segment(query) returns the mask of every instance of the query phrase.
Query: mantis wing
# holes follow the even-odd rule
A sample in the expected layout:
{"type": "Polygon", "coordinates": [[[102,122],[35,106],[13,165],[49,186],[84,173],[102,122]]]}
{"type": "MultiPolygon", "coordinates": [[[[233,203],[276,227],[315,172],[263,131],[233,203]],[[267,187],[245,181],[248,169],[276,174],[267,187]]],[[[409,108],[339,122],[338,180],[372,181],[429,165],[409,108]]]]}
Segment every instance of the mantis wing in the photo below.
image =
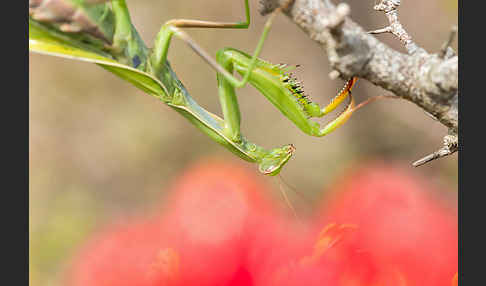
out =
{"type": "Polygon", "coordinates": [[[89,62],[97,64],[115,74],[121,78],[131,83],[140,89],[149,94],[159,98],[167,95],[165,87],[159,80],[147,73],[126,65],[121,64],[114,60],[109,53],[104,52],[103,50],[94,48],[83,44],[70,37],[60,33],[41,24],[29,18],[29,50],[34,52],[76,60],[89,62]]]}

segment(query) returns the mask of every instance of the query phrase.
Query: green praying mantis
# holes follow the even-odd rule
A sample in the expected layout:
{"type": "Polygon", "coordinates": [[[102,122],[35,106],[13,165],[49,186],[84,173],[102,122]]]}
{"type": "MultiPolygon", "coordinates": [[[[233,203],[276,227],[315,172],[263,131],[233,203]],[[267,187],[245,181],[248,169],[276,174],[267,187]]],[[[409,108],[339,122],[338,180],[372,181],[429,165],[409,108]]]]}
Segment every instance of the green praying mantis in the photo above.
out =
{"type": "MultiPolygon", "coordinates": [[[[329,134],[348,120],[352,113],[365,103],[355,106],[351,90],[357,79],[356,77],[349,79],[343,88],[328,105],[322,108],[304,95],[301,85],[290,73],[292,68],[282,64],[273,64],[258,58],[275,16],[283,7],[278,8],[269,16],[253,55],[231,48],[224,48],[218,51],[215,60],[210,56],[181,29],[184,28],[204,28],[241,29],[248,28],[250,23],[250,10],[248,0],[244,0],[246,21],[230,23],[180,19],[170,20],[162,26],[153,43],[153,48],[149,48],[145,45],[131,21],[129,11],[125,0],[112,0],[110,4],[105,0],[29,0],[29,50],[35,52],[94,63],[131,83],[146,93],[158,98],[183,116],[212,139],[246,161],[257,163],[260,172],[267,175],[277,175],[295,151],[295,147],[291,144],[267,150],[249,141],[240,132],[241,117],[235,90],[249,83],[260,92],[286,117],[305,133],[312,136],[323,136],[329,134]],[[167,59],[170,43],[174,36],[183,41],[217,71],[218,92],[223,115],[223,119],[206,110],[195,102],[172,69],[167,59]],[[345,99],[349,99],[344,111],[333,120],[323,127],[311,119],[324,116],[338,107],[345,99]],[[235,73],[240,75],[242,79],[235,78],[235,73]]],[[[287,5],[294,1],[288,1],[287,5]]]]}

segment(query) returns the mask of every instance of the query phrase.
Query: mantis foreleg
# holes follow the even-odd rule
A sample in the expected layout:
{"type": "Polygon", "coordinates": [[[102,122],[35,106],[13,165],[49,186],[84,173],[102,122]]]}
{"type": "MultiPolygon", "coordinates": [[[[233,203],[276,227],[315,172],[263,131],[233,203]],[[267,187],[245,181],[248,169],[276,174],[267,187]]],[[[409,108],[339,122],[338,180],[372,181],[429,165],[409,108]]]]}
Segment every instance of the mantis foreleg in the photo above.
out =
{"type": "MultiPolygon", "coordinates": [[[[329,105],[321,109],[317,104],[310,101],[304,94],[299,84],[288,72],[289,69],[282,65],[274,65],[262,60],[258,60],[249,78],[249,83],[259,90],[268,100],[298,127],[307,134],[314,136],[323,136],[330,133],[344,123],[351,115],[355,111],[354,106],[354,101],[351,95],[351,89],[356,81],[356,78],[350,79],[345,86],[329,105]],[[349,97],[350,101],[345,110],[336,118],[322,128],[318,123],[309,119],[313,117],[320,117],[333,110],[343,101],[349,97]]],[[[250,68],[251,58],[248,54],[231,48],[226,48],[218,51],[217,60],[227,71],[231,72],[235,71],[242,75],[246,74],[250,68]]],[[[236,98],[234,95],[234,90],[235,86],[223,76],[218,74],[221,101],[236,105],[236,98]]],[[[238,123],[227,122],[232,128],[232,134],[237,134],[238,123]]],[[[228,106],[227,110],[237,109],[237,107],[228,106]]]]}

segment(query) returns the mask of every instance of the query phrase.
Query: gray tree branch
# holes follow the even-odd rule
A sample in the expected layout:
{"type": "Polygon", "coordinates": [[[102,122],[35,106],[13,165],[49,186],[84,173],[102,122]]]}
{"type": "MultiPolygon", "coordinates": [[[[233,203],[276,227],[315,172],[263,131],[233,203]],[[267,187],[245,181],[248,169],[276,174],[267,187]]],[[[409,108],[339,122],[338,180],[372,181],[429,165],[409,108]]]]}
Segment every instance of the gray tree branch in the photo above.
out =
{"type": "MultiPolygon", "coordinates": [[[[282,11],[313,40],[323,48],[329,60],[330,65],[335,71],[330,76],[347,79],[353,76],[357,76],[385,89],[402,98],[414,103],[449,129],[443,148],[415,162],[414,167],[432,160],[452,154],[458,150],[458,57],[449,46],[452,40],[448,39],[443,48],[437,53],[429,53],[416,45],[399,22],[396,10],[400,4],[399,0],[382,1],[374,10],[386,12],[390,23],[389,27],[377,31],[391,32],[406,46],[408,54],[400,53],[381,42],[349,18],[350,7],[346,4],[333,5],[330,0],[295,0],[282,11]],[[396,6],[391,10],[387,10],[388,6],[378,6],[387,2],[396,6]]],[[[289,0],[260,0],[260,13],[264,15],[285,4],[289,0]]]]}

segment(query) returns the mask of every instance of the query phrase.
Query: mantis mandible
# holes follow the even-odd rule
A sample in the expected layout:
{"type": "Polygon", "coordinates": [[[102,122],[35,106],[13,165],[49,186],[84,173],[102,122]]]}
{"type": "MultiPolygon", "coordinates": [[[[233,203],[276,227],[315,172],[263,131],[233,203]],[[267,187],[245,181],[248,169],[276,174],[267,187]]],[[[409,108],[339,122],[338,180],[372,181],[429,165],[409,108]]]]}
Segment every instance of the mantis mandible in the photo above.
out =
{"type": "Polygon", "coordinates": [[[258,168],[261,173],[269,175],[277,175],[296,149],[292,144],[267,150],[250,142],[241,134],[240,127],[241,117],[235,90],[249,83],[262,93],[278,110],[306,134],[313,136],[324,136],[333,131],[349,119],[352,113],[362,105],[356,107],[350,91],[358,78],[349,79],[342,90],[334,98],[331,103],[323,108],[312,102],[305,96],[299,82],[288,72],[292,69],[282,64],[272,64],[259,58],[263,45],[274,19],[278,12],[293,2],[292,0],[282,7],[276,9],[267,20],[253,55],[231,48],[224,48],[218,51],[215,59],[208,55],[182,28],[198,28],[247,29],[250,24],[250,10],[248,0],[244,0],[246,18],[244,22],[227,23],[182,19],[170,20],[163,25],[156,37],[152,49],[147,48],[131,21],[129,11],[125,0],[112,0],[110,5],[103,0],[29,0],[29,50],[36,52],[92,62],[128,81],[145,92],[161,100],[183,116],[212,139],[246,161],[258,163],[258,168]],[[171,67],[167,59],[170,43],[174,36],[183,41],[207,62],[217,73],[218,92],[223,115],[223,119],[197,105],[171,67]],[[322,128],[318,123],[310,119],[314,117],[322,117],[340,105],[346,98],[350,99],[344,111],[322,128]],[[241,80],[234,76],[235,71],[240,75],[241,80]]]}

